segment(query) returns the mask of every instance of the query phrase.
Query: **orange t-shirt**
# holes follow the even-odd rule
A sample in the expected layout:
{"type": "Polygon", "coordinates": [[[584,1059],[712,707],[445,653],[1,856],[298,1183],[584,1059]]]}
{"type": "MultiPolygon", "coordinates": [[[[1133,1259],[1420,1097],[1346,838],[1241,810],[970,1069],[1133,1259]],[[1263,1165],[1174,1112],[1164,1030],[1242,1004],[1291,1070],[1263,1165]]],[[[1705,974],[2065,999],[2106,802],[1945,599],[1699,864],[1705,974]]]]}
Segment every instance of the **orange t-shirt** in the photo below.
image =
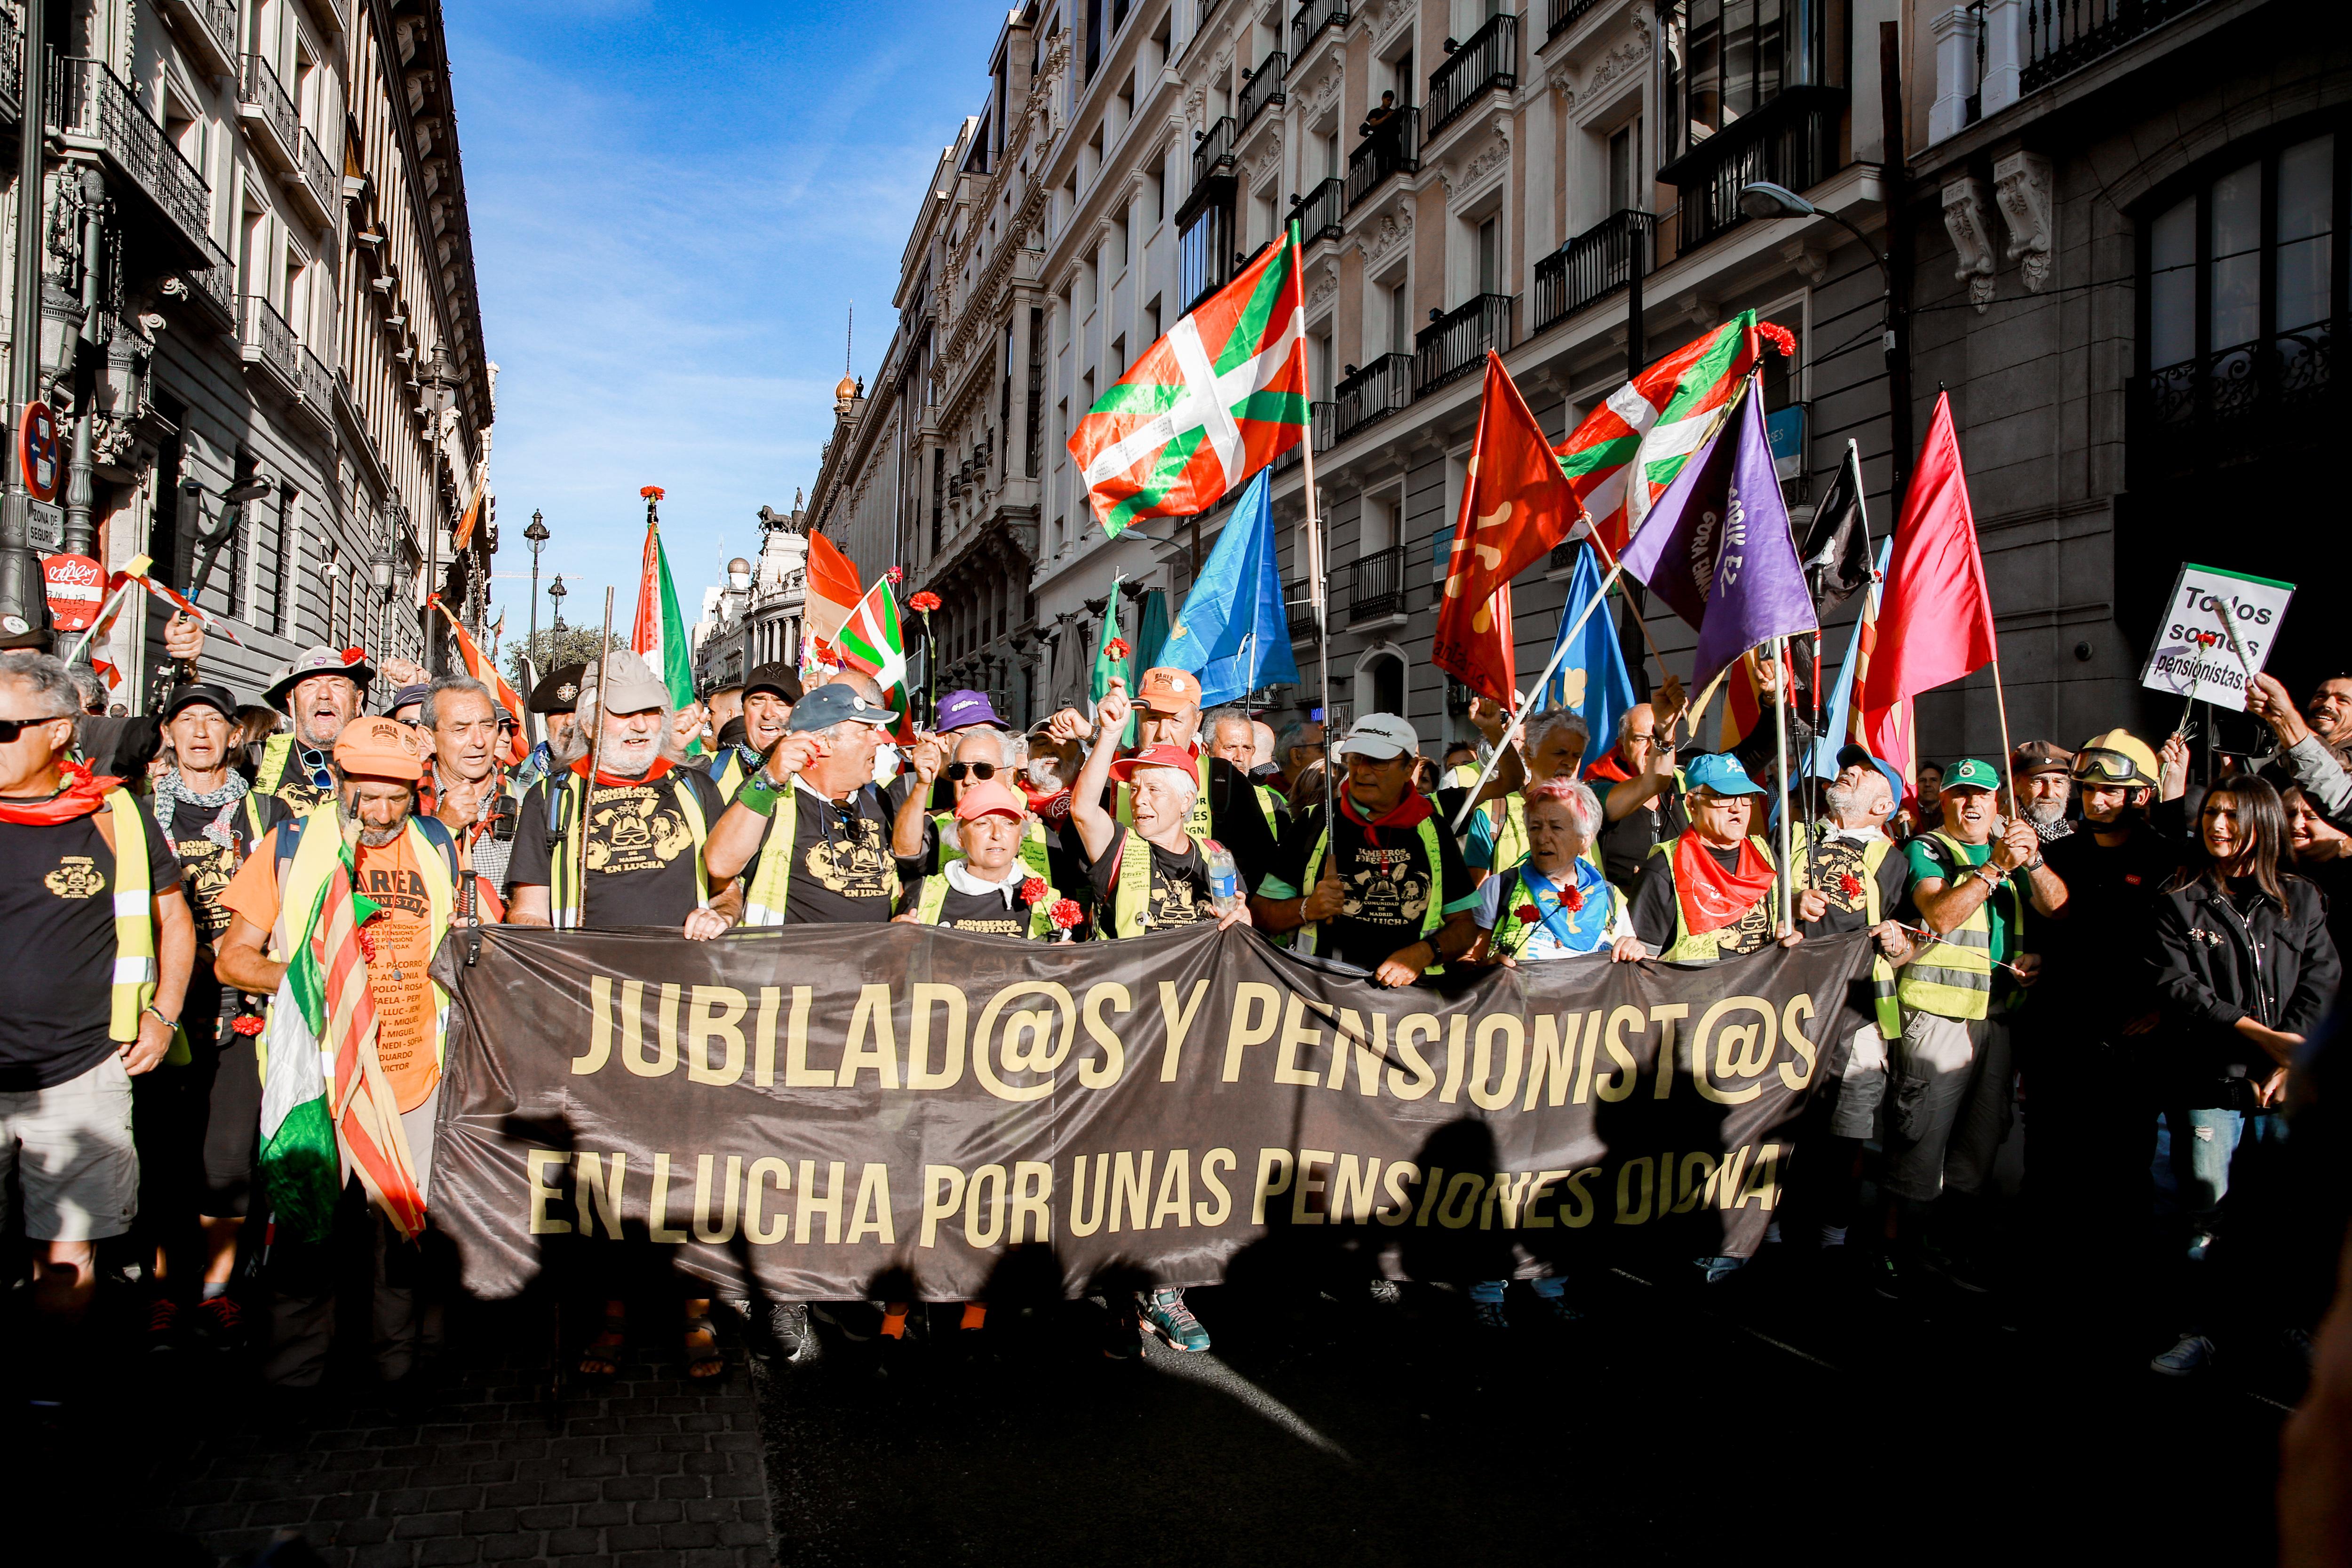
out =
{"type": "MultiPolygon", "coordinates": [[[[404,833],[386,847],[357,846],[354,891],[377,904],[382,912],[364,928],[374,947],[368,977],[379,1021],[378,1058],[401,1110],[412,1110],[424,1102],[438,1083],[439,1067],[433,1047],[434,1007],[428,969],[434,948],[429,894],[404,833]]],[[[227,909],[265,931],[275,926],[280,903],[275,875],[277,829],[272,829],[238,870],[219,901],[227,909]]]]}

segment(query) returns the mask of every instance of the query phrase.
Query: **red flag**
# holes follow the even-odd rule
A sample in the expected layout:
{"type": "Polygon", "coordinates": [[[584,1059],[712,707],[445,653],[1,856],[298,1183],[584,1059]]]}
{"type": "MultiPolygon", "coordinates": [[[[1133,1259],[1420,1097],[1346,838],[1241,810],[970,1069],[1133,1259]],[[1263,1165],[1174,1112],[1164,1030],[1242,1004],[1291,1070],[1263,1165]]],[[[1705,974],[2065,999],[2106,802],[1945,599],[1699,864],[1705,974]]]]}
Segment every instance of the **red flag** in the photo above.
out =
{"type": "Polygon", "coordinates": [[[516,728],[503,761],[518,765],[528,753],[528,743],[524,738],[530,730],[522,699],[504,678],[467,629],[436,596],[431,601],[435,609],[440,612],[451,629],[467,673],[492,691],[496,700],[516,718],[516,728]]]}
{"type": "Polygon", "coordinates": [[[1498,358],[1490,349],[1476,433],[1453,537],[1452,552],[1433,644],[1432,662],[1482,694],[1507,704],[1513,701],[1514,660],[1507,595],[1496,600],[1514,576],[1560,543],[1583,512],[1546,437],[1498,358]]]}
{"type": "Polygon", "coordinates": [[[865,595],[854,562],[823,532],[812,531],[807,534],[804,619],[810,637],[830,643],[838,636],[842,625],[865,595]]]}
{"type": "Polygon", "coordinates": [[[1865,679],[1854,705],[1867,715],[1886,710],[1918,693],[1964,678],[1994,659],[1997,651],[1991,608],[1947,395],[1940,395],[1894,536],[1893,552],[1865,679]]]}

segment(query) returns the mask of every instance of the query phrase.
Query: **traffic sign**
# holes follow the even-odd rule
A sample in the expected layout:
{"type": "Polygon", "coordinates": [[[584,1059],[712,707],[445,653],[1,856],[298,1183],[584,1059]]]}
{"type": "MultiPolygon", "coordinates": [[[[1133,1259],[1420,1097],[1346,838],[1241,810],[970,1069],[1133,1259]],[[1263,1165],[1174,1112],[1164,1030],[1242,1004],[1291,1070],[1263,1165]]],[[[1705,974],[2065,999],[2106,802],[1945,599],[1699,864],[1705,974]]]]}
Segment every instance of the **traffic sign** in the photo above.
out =
{"type": "Polygon", "coordinates": [[[54,626],[60,631],[83,631],[95,624],[103,600],[106,574],[99,561],[78,554],[58,553],[47,556],[42,563],[48,604],[54,626]]]}
{"type": "Polygon", "coordinates": [[[19,421],[19,461],[26,489],[37,501],[49,502],[56,500],[62,465],[58,423],[53,411],[38,399],[26,404],[19,421]]]}

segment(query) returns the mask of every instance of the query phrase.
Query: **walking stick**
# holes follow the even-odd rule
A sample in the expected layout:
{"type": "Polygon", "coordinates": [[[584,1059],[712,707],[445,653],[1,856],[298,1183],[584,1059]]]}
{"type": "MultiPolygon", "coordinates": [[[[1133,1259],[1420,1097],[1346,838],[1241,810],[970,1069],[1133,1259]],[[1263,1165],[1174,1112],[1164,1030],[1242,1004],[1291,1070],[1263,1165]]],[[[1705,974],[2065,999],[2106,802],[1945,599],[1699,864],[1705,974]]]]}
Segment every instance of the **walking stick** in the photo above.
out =
{"type": "Polygon", "coordinates": [[[586,879],[591,808],[601,762],[603,723],[609,679],[614,589],[608,585],[605,592],[603,637],[597,663],[598,678],[591,717],[593,723],[589,756],[590,767],[583,793],[579,824],[580,840],[575,885],[579,891],[580,915],[577,929],[586,929],[586,879]]]}

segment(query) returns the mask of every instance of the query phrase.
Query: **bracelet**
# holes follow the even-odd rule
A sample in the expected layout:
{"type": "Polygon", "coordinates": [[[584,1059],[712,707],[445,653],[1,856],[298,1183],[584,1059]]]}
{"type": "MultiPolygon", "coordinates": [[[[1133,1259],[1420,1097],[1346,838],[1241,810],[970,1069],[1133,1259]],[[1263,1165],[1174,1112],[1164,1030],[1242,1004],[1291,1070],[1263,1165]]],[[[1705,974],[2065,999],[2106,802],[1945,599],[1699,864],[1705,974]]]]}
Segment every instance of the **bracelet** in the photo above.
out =
{"type": "Polygon", "coordinates": [[[170,1028],[175,1031],[181,1026],[179,1021],[164,1015],[151,1002],[142,1007],[142,1012],[152,1016],[170,1028]]]}
{"type": "Polygon", "coordinates": [[[772,816],[779,793],[766,779],[765,773],[756,773],[739,786],[733,802],[764,817],[772,816]]]}

